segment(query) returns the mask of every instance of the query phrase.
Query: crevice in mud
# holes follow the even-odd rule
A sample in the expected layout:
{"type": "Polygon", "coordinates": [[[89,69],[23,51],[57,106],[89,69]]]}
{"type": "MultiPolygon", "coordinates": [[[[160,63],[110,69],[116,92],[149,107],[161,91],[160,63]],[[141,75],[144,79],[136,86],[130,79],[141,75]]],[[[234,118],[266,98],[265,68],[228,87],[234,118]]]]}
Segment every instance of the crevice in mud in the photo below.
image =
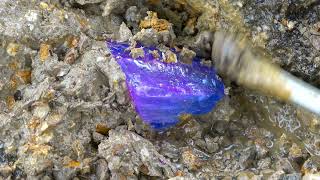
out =
{"type": "Polygon", "coordinates": [[[85,11],[86,15],[93,16],[99,16],[101,15],[103,11],[100,6],[101,6],[101,3],[95,3],[82,5],[78,3],[74,3],[72,7],[74,9],[80,9],[84,11],[85,11]]]}

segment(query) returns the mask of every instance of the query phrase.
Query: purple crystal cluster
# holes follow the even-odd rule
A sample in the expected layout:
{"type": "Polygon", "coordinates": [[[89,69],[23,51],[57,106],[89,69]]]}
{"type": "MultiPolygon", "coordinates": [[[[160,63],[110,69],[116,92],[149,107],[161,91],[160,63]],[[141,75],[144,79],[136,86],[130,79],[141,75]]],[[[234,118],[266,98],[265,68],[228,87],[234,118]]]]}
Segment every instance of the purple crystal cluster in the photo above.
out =
{"type": "Polygon", "coordinates": [[[155,129],[162,130],[179,123],[179,117],[184,114],[200,115],[210,112],[215,105],[224,95],[224,85],[216,74],[214,69],[200,64],[199,58],[194,58],[192,64],[186,64],[179,62],[180,54],[173,51],[177,56],[178,62],[174,63],[167,63],[164,59],[164,53],[157,49],[152,47],[145,47],[138,45],[135,47],[141,49],[142,55],[133,59],[130,47],[127,43],[122,43],[114,41],[108,41],[107,45],[111,52],[112,56],[116,59],[126,76],[127,87],[136,110],[144,122],[145,122],[155,129]]]}

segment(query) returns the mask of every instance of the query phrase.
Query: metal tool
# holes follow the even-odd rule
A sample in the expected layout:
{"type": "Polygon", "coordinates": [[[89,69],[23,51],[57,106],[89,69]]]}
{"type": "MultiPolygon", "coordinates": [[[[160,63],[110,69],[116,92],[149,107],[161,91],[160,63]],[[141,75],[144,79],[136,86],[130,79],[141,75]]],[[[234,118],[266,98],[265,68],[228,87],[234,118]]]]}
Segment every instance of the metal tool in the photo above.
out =
{"type": "Polygon", "coordinates": [[[264,56],[258,53],[254,53],[253,49],[245,39],[246,38],[237,37],[221,32],[215,32],[214,41],[212,49],[212,56],[216,62],[216,67],[219,72],[224,75],[235,81],[240,85],[259,91],[285,101],[291,102],[319,115],[320,115],[320,90],[310,85],[287,72],[276,65],[271,63],[271,60],[264,56]]]}

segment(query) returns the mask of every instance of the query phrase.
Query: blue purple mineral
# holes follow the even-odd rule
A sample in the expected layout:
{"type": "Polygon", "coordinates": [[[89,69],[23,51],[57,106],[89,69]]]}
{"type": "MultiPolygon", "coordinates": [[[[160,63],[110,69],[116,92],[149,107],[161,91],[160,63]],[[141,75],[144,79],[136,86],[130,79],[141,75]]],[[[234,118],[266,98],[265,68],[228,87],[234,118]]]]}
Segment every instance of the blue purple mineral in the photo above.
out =
{"type": "Polygon", "coordinates": [[[138,45],[134,49],[139,55],[132,54],[133,50],[127,43],[122,43],[114,41],[108,41],[107,45],[111,52],[112,56],[116,59],[126,76],[126,81],[129,92],[135,108],[142,120],[153,128],[159,130],[166,129],[178,123],[181,115],[187,114],[198,115],[210,112],[215,105],[224,95],[224,85],[216,74],[214,69],[200,64],[199,58],[194,58],[192,64],[183,64],[179,60],[181,54],[171,51],[177,58],[178,62],[168,62],[164,56],[165,53],[153,47],[145,47],[138,45]]]}

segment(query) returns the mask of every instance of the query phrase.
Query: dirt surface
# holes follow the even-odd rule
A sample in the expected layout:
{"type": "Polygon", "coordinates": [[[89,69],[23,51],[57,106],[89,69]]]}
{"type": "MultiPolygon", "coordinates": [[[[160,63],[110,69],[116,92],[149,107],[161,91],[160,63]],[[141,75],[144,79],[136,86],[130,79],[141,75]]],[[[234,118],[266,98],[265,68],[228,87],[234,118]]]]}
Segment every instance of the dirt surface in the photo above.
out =
{"type": "Polygon", "coordinates": [[[320,88],[320,3],[316,0],[179,0],[168,0],[46,0],[0,0],[0,179],[213,179],[282,179],[291,180],[320,178],[320,136],[319,132],[320,118],[295,106],[284,103],[238,86],[224,77],[227,96],[207,115],[185,118],[180,124],[164,132],[157,132],[149,128],[136,114],[127,92],[124,75],[116,61],[112,57],[105,43],[106,39],[131,42],[138,41],[146,45],[154,45],[160,48],[177,47],[183,49],[186,63],[196,54],[203,58],[203,63],[214,65],[215,60],[211,58],[212,33],[218,30],[244,34],[251,40],[255,47],[287,71],[320,88]]]}

